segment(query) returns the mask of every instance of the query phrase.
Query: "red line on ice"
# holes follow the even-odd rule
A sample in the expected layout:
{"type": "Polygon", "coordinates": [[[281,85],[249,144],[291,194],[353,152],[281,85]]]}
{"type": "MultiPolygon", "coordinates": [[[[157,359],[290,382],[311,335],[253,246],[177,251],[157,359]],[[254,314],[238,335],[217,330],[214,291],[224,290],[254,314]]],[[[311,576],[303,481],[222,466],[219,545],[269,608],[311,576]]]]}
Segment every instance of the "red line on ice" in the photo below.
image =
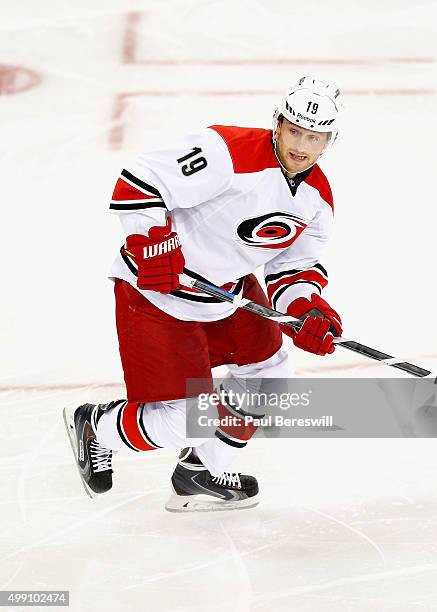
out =
{"type": "Polygon", "coordinates": [[[131,64],[138,63],[136,58],[137,54],[137,46],[138,40],[137,36],[138,30],[137,31],[138,24],[141,20],[141,12],[137,11],[131,11],[126,14],[124,24],[121,62],[125,64],[131,64]]]}
{"type": "MultiPolygon", "coordinates": [[[[121,49],[121,55],[120,60],[122,64],[133,64],[137,63],[138,33],[138,25],[143,17],[141,11],[130,11],[125,15],[121,49]]],[[[121,148],[124,138],[125,124],[123,120],[123,114],[127,104],[127,99],[128,93],[119,92],[114,95],[113,108],[111,118],[111,127],[109,131],[109,147],[114,150],[121,148]]]]}
{"type": "MultiPolygon", "coordinates": [[[[234,96],[247,96],[280,95],[279,90],[212,90],[196,91],[184,90],[166,91],[162,90],[148,91],[119,92],[115,97],[111,120],[112,124],[109,134],[109,144],[111,149],[116,150],[122,147],[124,141],[124,137],[126,126],[123,116],[128,107],[129,99],[137,97],[159,97],[188,95],[199,96],[217,97],[234,96]]],[[[437,95],[437,89],[346,89],[342,90],[343,95],[358,96],[404,96],[437,95]]]]}
{"type": "MultiPolygon", "coordinates": [[[[125,14],[120,63],[141,66],[167,66],[190,65],[221,66],[294,65],[309,65],[313,64],[334,65],[348,65],[352,66],[390,64],[434,64],[437,60],[432,57],[358,58],[353,59],[341,58],[270,58],[238,59],[233,58],[215,59],[139,59],[138,30],[144,14],[140,11],[130,11],[125,14]]],[[[124,141],[126,126],[124,116],[131,98],[142,96],[159,97],[185,95],[210,96],[228,96],[279,95],[278,90],[228,90],[206,91],[125,91],[115,94],[111,119],[112,124],[109,133],[109,145],[111,149],[116,150],[121,148],[124,141]]],[[[364,96],[378,95],[397,96],[436,95],[437,89],[357,89],[355,90],[341,90],[345,95],[364,96]]]]}
{"type": "MultiPolygon", "coordinates": [[[[27,392],[32,391],[67,391],[84,389],[89,388],[114,388],[118,389],[124,387],[124,383],[120,382],[84,382],[82,383],[74,383],[44,384],[38,385],[34,384],[0,385],[0,393],[12,392],[16,391],[19,392],[23,391],[27,392]]],[[[299,375],[315,373],[335,372],[355,369],[357,368],[362,369],[375,367],[379,363],[374,360],[367,360],[363,357],[362,361],[331,365],[320,365],[313,367],[308,367],[298,368],[296,373],[299,375]]],[[[437,359],[437,354],[424,354],[413,356],[409,359],[413,363],[417,361],[437,359]]]]}

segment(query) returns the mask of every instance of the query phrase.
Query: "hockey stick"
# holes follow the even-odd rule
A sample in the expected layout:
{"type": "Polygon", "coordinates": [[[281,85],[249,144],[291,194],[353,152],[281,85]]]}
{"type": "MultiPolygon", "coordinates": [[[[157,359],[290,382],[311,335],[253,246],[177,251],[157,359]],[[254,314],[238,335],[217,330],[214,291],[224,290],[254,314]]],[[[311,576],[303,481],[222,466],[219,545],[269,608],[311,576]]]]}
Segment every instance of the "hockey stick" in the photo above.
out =
{"type": "MultiPolygon", "coordinates": [[[[279,323],[289,326],[297,330],[302,326],[302,321],[268,307],[263,306],[247,299],[239,297],[214,285],[199,280],[193,279],[182,273],[179,277],[181,285],[196,289],[224,301],[232,303],[238,307],[252,312],[262,317],[274,320],[279,323]]],[[[349,340],[343,337],[336,337],[333,342],[337,345],[371,359],[384,363],[388,366],[402,370],[417,377],[434,377],[437,385],[437,374],[413,364],[403,361],[390,355],[352,340],[349,340]]]]}

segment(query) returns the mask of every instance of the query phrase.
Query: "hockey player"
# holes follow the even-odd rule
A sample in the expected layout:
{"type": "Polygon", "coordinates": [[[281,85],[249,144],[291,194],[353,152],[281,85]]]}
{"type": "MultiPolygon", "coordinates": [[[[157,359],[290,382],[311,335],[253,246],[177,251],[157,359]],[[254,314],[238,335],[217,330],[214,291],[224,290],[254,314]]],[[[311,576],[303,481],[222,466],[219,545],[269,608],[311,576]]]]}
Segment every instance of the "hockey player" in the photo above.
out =
{"type": "Polygon", "coordinates": [[[164,447],[183,448],[171,480],[174,493],[165,507],[171,511],[218,510],[251,507],[258,503],[258,484],[254,477],[226,471],[255,431],[230,405],[219,405],[219,417],[230,415],[240,417],[236,426],[218,428],[213,438],[186,439],[186,398],[212,389],[211,368],[226,364],[233,378],[281,378],[292,374],[287,352],[282,346],[282,332],[292,337],[295,347],[320,355],[334,352],[333,335],[341,335],[341,318],[320,295],[327,282],[327,273],[319,260],[328,238],[333,217],[333,202],[329,183],[316,162],[337,136],[338,91],[334,85],[305,77],[288,90],[274,116],[273,130],[214,125],[169,147],[142,152],[134,164],[123,170],[115,186],[110,210],[119,216],[127,238],[110,271],[115,283],[117,333],[128,398],[103,405],[84,405],[64,415],[83,483],[89,494],[103,493],[112,487],[112,453],[150,451],[164,447]],[[283,327],[179,284],[180,273],[219,285],[234,293],[304,320],[300,332],[283,327]],[[263,265],[268,298],[252,272],[263,265]],[[187,392],[186,379],[199,380],[199,388],[187,392]]]}

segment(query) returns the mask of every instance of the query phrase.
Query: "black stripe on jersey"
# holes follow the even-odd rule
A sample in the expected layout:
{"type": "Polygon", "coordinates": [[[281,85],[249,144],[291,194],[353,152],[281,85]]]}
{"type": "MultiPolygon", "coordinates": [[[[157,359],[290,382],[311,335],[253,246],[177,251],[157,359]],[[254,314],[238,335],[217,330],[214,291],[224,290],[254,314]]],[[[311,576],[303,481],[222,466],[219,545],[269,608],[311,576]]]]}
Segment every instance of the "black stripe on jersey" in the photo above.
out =
{"type": "Polygon", "coordinates": [[[286,290],[298,284],[309,284],[315,286],[318,291],[321,295],[321,287],[313,281],[300,280],[293,283],[281,286],[272,296],[271,301],[273,309],[276,309],[278,299],[286,290]]]}
{"type": "Polygon", "coordinates": [[[272,295],[271,301],[273,309],[276,309],[277,302],[278,298],[292,285],[285,285],[281,287],[272,295]]]}
{"type": "Polygon", "coordinates": [[[129,258],[124,252],[124,245],[120,248],[120,253],[122,258],[129,269],[135,276],[138,276],[138,272],[129,258]]]}
{"type": "Polygon", "coordinates": [[[284,270],[280,272],[274,274],[270,274],[265,277],[265,281],[267,284],[273,281],[278,280],[283,277],[289,275],[293,275],[302,273],[307,272],[314,271],[318,272],[327,279],[328,278],[328,274],[325,268],[320,264],[318,263],[308,269],[300,269],[284,270]]]}
{"type": "Polygon", "coordinates": [[[322,290],[322,288],[317,282],[313,281],[301,280],[299,280],[288,286],[293,286],[299,284],[308,284],[312,285],[317,288],[320,294],[321,294],[322,290]]]}
{"type": "Polygon", "coordinates": [[[237,448],[244,448],[247,444],[247,442],[238,442],[233,439],[231,439],[224,435],[221,431],[217,430],[216,429],[215,436],[218,438],[223,442],[228,445],[237,448]]]}
{"type": "Polygon", "coordinates": [[[328,278],[328,273],[326,269],[319,263],[316,264],[312,267],[314,268],[318,268],[322,273],[323,274],[328,278]]]}
{"type": "Polygon", "coordinates": [[[178,290],[174,290],[169,293],[172,295],[189,301],[207,303],[222,303],[222,300],[217,299],[212,297],[202,296],[197,296],[194,294],[184,293],[178,290]]]}
{"type": "Polygon", "coordinates": [[[152,208],[162,208],[166,209],[167,208],[164,202],[163,201],[159,202],[155,202],[134,204],[133,203],[127,204],[122,204],[124,203],[119,204],[111,203],[109,207],[112,210],[121,210],[119,211],[128,210],[142,210],[152,208]]]}
{"type": "Polygon", "coordinates": [[[242,289],[243,287],[244,281],[244,277],[239,279],[236,286],[231,293],[235,295],[238,295],[242,289]]]}
{"type": "Polygon", "coordinates": [[[126,437],[121,424],[121,420],[123,412],[123,411],[125,407],[124,405],[118,412],[116,426],[120,437],[126,446],[127,446],[131,449],[137,452],[139,452],[139,450],[132,445],[128,440],[126,437]]]}
{"type": "Polygon", "coordinates": [[[121,172],[121,176],[122,176],[137,186],[146,191],[158,197],[162,197],[159,191],[154,187],[142,181],[133,175],[125,169],[121,172]]]}
{"type": "Polygon", "coordinates": [[[162,448],[162,447],[153,442],[149,436],[144,426],[143,419],[143,414],[145,406],[144,404],[141,404],[141,410],[139,420],[139,426],[142,434],[148,444],[156,448],[162,448]]]}
{"type": "Polygon", "coordinates": [[[208,279],[193,271],[188,269],[189,268],[184,267],[184,272],[197,280],[199,280],[206,283],[211,284],[211,283],[208,279]]]}
{"type": "MultiPolygon", "coordinates": [[[[172,290],[170,294],[185,300],[203,303],[222,303],[222,300],[209,296],[198,295],[178,290],[172,290]]],[[[129,257],[123,252],[124,244],[120,250],[121,257],[133,275],[138,276],[138,272],[129,257]]],[[[238,295],[242,288],[244,282],[244,278],[238,279],[238,281],[236,286],[232,292],[234,295],[238,295]]],[[[200,280],[209,283],[208,280],[195,273],[184,268],[184,272],[200,280]]]]}
{"type": "Polygon", "coordinates": [[[274,274],[270,274],[265,277],[265,282],[268,283],[279,279],[284,276],[297,274],[303,272],[303,270],[299,269],[294,269],[290,270],[284,270],[280,272],[274,274]]]}

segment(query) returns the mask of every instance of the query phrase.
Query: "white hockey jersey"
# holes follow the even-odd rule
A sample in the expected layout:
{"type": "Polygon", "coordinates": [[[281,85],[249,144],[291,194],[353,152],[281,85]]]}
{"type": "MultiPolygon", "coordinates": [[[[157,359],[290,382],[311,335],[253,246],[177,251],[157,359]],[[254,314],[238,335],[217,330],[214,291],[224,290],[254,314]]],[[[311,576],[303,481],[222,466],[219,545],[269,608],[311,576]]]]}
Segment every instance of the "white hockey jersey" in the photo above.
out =
{"type": "MultiPolygon", "coordinates": [[[[319,259],[329,235],[333,216],[333,202],[329,183],[318,165],[298,175],[292,181],[284,176],[273,150],[271,130],[225,126],[211,126],[198,134],[190,135],[173,146],[141,153],[135,163],[122,171],[113,194],[110,211],[119,215],[126,235],[136,233],[145,234],[152,225],[164,225],[167,214],[171,215],[173,228],[179,236],[185,261],[185,274],[224,287],[236,294],[241,293],[243,277],[263,265],[268,294],[273,307],[284,311],[293,299],[320,291],[327,283],[327,274],[319,259]]],[[[235,312],[234,306],[188,288],[180,288],[167,295],[137,289],[155,306],[181,320],[208,321],[224,318],[235,312]]],[[[121,248],[109,276],[123,279],[136,288],[136,265],[121,248]]]]}

